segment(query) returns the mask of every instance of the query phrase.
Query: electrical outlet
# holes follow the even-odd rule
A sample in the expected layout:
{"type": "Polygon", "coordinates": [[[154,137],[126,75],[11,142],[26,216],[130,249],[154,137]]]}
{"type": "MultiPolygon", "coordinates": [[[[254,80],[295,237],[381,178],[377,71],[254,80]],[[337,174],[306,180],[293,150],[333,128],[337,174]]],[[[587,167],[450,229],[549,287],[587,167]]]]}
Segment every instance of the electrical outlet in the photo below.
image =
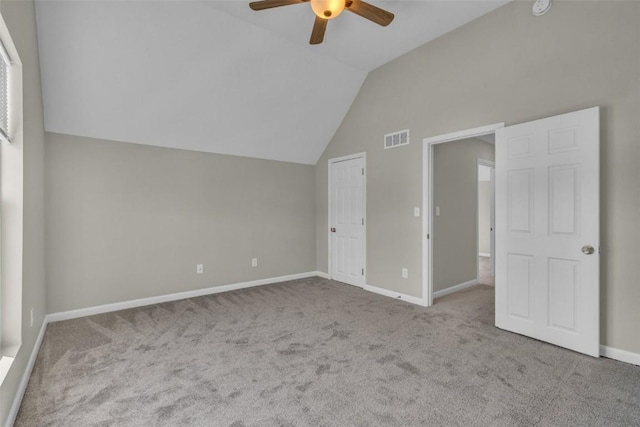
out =
{"type": "Polygon", "coordinates": [[[252,264],[251,262],[252,267],[257,267],[258,265],[258,259],[256,258],[252,258],[252,264]]]}
{"type": "Polygon", "coordinates": [[[30,313],[30,326],[33,327],[34,321],[34,312],[33,308],[31,308],[30,313]]]}
{"type": "Polygon", "coordinates": [[[203,274],[204,270],[203,264],[197,264],[196,269],[196,273],[199,274],[203,274]]]}
{"type": "Polygon", "coordinates": [[[408,269],[406,268],[402,268],[402,278],[407,279],[408,277],[408,269]]]}

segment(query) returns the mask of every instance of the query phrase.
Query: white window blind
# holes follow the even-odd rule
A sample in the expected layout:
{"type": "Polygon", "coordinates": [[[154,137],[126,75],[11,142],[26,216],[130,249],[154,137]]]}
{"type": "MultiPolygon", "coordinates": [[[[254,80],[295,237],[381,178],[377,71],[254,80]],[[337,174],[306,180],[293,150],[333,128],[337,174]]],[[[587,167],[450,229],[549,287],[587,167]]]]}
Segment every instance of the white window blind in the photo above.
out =
{"type": "Polygon", "coordinates": [[[0,41],[0,121],[0,138],[9,141],[9,131],[8,127],[9,121],[9,84],[8,84],[10,61],[4,45],[0,41]]]}

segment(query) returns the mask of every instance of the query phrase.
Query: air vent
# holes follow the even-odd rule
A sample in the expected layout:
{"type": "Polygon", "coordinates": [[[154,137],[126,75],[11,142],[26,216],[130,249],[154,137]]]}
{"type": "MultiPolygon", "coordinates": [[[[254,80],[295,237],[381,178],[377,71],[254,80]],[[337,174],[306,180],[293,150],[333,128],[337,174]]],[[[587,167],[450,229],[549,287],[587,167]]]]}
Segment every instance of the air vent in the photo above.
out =
{"type": "Polygon", "coordinates": [[[398,147],[404,145],[409,145],[409,129],[393,133],[384,136],[384,148],[386,149],[398,147]]]}

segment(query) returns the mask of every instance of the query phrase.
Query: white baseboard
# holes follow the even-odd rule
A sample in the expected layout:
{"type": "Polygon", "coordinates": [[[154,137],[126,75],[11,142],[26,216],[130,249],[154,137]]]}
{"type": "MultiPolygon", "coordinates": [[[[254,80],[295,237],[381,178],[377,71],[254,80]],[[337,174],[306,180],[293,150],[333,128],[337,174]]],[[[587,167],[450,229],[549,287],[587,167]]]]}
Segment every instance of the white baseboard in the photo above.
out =
{"type": "Polygon", "coordinates": [[[422,306],[427,306],[422,298],[415,297],[381,288],[369,285],[364,285],[363,289],[374,293],[393,298],[398,299],[415,304],[422,306]]]}
{"type": "Polygon", "coordinates": [[[318,272],[309,272],[289,275],[219,286],[158,296],[132,300],[109,304],[55,313],[47,315],[49,322],[53,322],[78,318],[98,314],[156,304],[208,295],[247,288],[287,281],[318,276],[318,272]]]}
{"type": "Polygon", "coordinates": [[[12,427],[16,418],[25,392],[34,366],[38,354],[41,346],[46,328],[49,322],[47,316],[44,317],[43,322],[36,340],[20,382],[6,421],[6,427],[12,427]]]}
{"type": "Polygon", "coordinates": [[[631,364],[640,366],[640,354],[634,353],[628,351],[606,346],[601,344],[600,349],[600,355],[604,357],[617,360],[623,362],[631,364]]]}
{"type": "Polygon", "coordinates": [[[450,287],[439,291],[433,292],[433,299],[438,298],[470,287],[479,284],[479,279],[474,279],[469,281],[456,285],[450,287]]]}
{"type": "Polygon", "coordinates": [[[490,253],[485,253],[481,252],[477,254],[479,255],[477,256],[481,257],[485,257],[489,258],[491,257],[490,253]]]}
{"type": "Polygon", "coordinates": [[[315,272],[315,276],[316,275],[319,277],[329,280],[330,278],[329,274],[324,272],[318,271],[315,272]]]}

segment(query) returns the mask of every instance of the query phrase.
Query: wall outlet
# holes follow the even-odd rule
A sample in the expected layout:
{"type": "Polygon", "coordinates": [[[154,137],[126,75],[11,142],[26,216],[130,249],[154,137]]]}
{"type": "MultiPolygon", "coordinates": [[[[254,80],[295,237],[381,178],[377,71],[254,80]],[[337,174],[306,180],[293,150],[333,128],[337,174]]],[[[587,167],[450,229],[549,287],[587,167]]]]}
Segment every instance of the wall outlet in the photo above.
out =
{"type": "Polygon", "coordinates": [[[408,277],[408,269],[406,268],[402,268],[402,277],[403,279],[407,279],[408,277]]]}
{"type": "Polygon", "coordinates": [[[34,310],[35,309],[31,308],[30,313],[30,326],[33,327],[34,321],[34,310]]]}
{"type": "Polygon", "coordinates": [[[196,269],[196,273],[199,274],[203,274],[204,270],[203,264],[197,264],[196,269]]]}
{"type": "Polygon", "coordinates": [[[252,267],[257,267],[258,265],[258,259],[256,258],[252,258],[252,262],[251,263],[252,267]]]}

